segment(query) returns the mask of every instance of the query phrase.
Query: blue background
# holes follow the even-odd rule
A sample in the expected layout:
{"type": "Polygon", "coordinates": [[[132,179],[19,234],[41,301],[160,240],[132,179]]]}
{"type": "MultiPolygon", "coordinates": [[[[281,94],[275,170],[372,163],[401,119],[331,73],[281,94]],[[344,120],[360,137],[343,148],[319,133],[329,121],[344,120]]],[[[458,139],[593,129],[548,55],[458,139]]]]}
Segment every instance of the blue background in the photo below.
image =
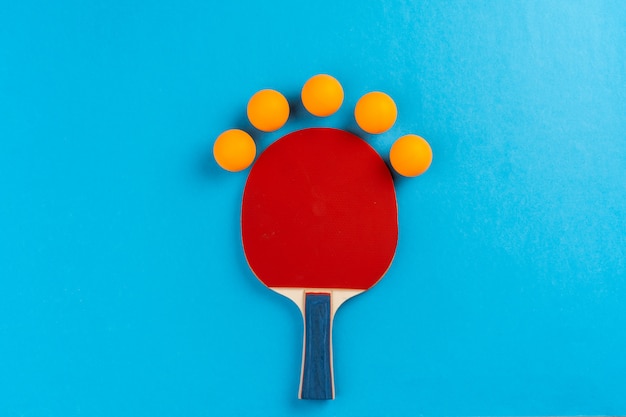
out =
{"type": "Polygon", "coordinates": [[[0,19],[0,416],[257,416],[626,414],[626,11],[622,1],[285,1],[66,1],[2,1],[0,19]],[[392,131],[367,139],[384,155],[399,135],[416,132],[429,140],[436,156],[429,172],[417,179],[397,179],[400,237],[395,261],[385,278],[369,292],[348,302],[336,316],[334,335],[337,399],[331,403],[297,401],[303,323],[295,306],[258,283],[244,261],[239,234],[240,200],[248,171],[232,175],[218,168],[210,155],[214,138],[225,129],[240,126],[253,132],[261,149],[291,129],[316,125],[353,129],[352,112],[359,95],[372,90],[387,91],[397,102],[400,116],[392,131]],[[278,88],[293,102],[295,116],[281,132],[258,135],[245,120],[246,100],[260,88],[278,88]],[[305,115],[296,100],[306,78],[323,71],[335,75],[343,84],[347,98],[339,113],[322,121],[305,115]]]}

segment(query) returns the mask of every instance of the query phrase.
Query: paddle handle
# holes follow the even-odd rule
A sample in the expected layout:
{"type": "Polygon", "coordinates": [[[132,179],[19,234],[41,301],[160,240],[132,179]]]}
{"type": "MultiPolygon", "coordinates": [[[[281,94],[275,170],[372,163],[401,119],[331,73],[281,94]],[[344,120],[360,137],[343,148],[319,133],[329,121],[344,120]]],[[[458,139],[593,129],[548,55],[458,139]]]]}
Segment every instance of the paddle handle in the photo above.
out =
{"type": "Polygon", "coordinates": [[[307,293],[305,297],[304,320],[305,331],[303,347],[303,362],[301,380],[300,399],[306,399],[325,400],[334,399],[334,388],[332,358],[332,332],[331,293],[307,293]]]}

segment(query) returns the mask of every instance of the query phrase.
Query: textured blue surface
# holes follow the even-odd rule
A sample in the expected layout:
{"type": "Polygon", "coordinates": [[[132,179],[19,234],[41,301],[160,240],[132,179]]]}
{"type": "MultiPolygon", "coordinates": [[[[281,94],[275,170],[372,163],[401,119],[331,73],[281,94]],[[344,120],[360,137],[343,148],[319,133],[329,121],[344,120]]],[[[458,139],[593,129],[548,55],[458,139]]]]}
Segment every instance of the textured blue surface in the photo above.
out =
{"type": "Polygon", "coordinates": [[[305,334],[302,379],[302,399],[310,399],[327,400],[333,398],[333,390],[331,352],[331,317],[330,313],[331,305],[331,296],[327,294],[307,294],[305,300],[305,334]]]}
{"type": "Polygon", "coordinates": [[[4,1],[0,9],[0,416],[333,416],[626,414],[626,49],[626,10],[619,0],[545,1],[225,1],[4,1]],[[377,89],[390,93],[400,107],[394,129],[370,141],[383,154],[400,134],[417,133],[429,139],[436,159],[423,178],[397,180],[400,236],[396,259],[385,278],[374,289],[348,302],[337,314],[333,336],[337,398],[333,403],[296,400],[301,358],[302,320],[297,308],[259,283],[246,266],[239,238],[239,206],[246,175],[219,171],[211,157],[212,141],[224,128],[246,127],[244,104],[258,88],[277,87],[293,100],[307,77],[323,71],[335,75],[345,85],[346,103],[338,114],[322,121],[301,115],[281,132],[258,136],[260,149],[289,130],[311,125],[351,128],[352,107],[361,94],[377,89]]]}

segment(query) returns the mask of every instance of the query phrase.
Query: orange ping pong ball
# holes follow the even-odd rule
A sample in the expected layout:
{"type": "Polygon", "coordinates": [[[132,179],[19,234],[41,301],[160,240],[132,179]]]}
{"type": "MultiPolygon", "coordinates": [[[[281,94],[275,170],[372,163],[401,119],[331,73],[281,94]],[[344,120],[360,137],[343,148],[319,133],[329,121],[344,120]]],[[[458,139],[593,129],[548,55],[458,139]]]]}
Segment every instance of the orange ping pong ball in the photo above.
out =
{"type": "Polygon", "coordinates": [[[379,134],[384,132],[391,128],[395,122],[397,115],[397,108],[392,98],[386,94],[381,92],[370,92],[361,97],[357,103],[355,109],[355,118],[358,125],[365,131],[372,134],[379,134]]]}
{"type": "Polygon", "coordinates": [[[247,112],[248,118],[253,126],[262,131],[271,132],[279,129],[285,124],[289,116],[289,105],[285,97],[277,91],[269,89],[261,90],[254,94],[249,101],[247,107],[247,112]]]}
{"type": "Polygon", "coordinates": [[[332,76],[324,74],[320,74],[312,77],[304,84],[301,95],[302,101],[305,108],[312,114],[316,116],[325,117],[335,113],[342,105],[344,97],[343,89],[340,83],[332,76]]]}
{"type": "Polygon", "coordinates": [[[400,174],[407,177],[414,177],[423,174],[429,167],[432,161],[432,151],[430,146],[426,140],[416,135],[410,134],[401,137],[393,144],[390,153],[390,161],[393,168],[400,174]]]}
{"type": "Polygon", "coordinates": [[[219,166],[228,171],[235,172],[241,171],[249,167],[255,158],[256,152],[256,146],[252,138],[247,132],[237,129],[232,129],[226,131],[219,135],[214,144],[213,151],[214,157],[219,166]]]}

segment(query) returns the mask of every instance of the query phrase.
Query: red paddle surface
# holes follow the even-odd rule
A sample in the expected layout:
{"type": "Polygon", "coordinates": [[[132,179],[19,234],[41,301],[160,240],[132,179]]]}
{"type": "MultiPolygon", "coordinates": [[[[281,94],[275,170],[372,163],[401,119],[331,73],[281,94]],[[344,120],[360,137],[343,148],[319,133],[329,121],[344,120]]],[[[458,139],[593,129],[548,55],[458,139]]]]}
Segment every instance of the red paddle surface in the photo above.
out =
{"type": "Polygon", "coordinates": [[[268,287],[367,289],[374,285],[387,270],[394,256],[398,234],[397,207],[393,182],[389,169],[376,151],[360,138],[346,131],[324,128],[311,128],[294,132],[283,137],[268,147],[254,164],[245,187],[242,206],[242,239],[247,260],[255,275],[268,287]]]}

